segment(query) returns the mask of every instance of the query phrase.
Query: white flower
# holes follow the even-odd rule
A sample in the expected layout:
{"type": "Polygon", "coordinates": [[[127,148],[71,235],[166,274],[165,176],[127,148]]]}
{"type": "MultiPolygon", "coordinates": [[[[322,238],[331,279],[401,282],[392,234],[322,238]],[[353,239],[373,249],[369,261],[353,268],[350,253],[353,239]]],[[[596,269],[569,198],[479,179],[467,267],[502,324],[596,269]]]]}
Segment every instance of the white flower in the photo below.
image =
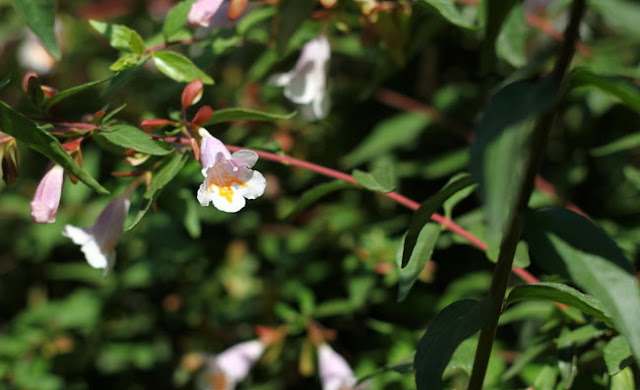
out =
{"type": "Polygon", "coordinates": [[[271,82],[279,86],[284,86],[284,95],[294,103],[301,105],[301,112],[304,117],[310,120],[322,119],[327,116],[330,106],[330,102],[326,86],[326,82],[331,51],[326,35],[321,35],[306,43],[303,48],[300,56],[293,69],[289,72],[275,75],[271,78],[271,82]]]}
{"type": "Polygon", "coordinates": [[[59,165],[55,164],[43,177],[39,183],[30,206],[31,210],[31,220],[37,223],[51,223],[55,222],[62,190],[64,169],[59,165]]]}
{"type": "Polygon", "coordinates": [[[237,212],[245,206],[247,199],[255,199],[263,194],[266,186],[266,180],[260,172],[250,169],[258,161],[258,156],[255,152],[247,150],[241,150],[231,154],[220,140],[210,135],[206,130],[201,128],[199,132],[202,138],[200,150],[200,159],[203,167],[202,173],[206,178],[196,194],[201,206],[206,206],[212,203],[219,210],[230,213],[237,212]]]}
{"type": "Polygon", "coordinates": [[[130,204],[130,197],[139,182],[134,182],[124,193],[109,203],[98,217],[91,228],[82,228],[71,225],[66,225],[63,230],[62,234],[70,239],[76,244],[81,246],[81,250],[84,254],[87,261],[93,268],[104,269],[105,274],[112,268],[115,262],[116,256],[115,248],[122,234],[125,220],[129,210],[130,204]]]}
{"type": "Polygon", "coordinates": [[[21,66],[28,70],[34,71],[40,75],[45,75],[50,73],[55,65],[56,61],[47,51],[35,34],[28,30],[26,30],[26,36],[24,40],[20,45],[17,51],[17,59],[21,66]]]}
{"type": "Polygon", "coordinates": [[[206,363],[205,372],[199,377],[197,382],[199,390],[233,390],[239,382],[246,378],[251,368],[258,360],[264,351],[265,345],[259,340],[253,340],[234,345],[216,356],[209,358],[206,363]]]}
{"type": "Polygon", "coordinates": [[[367,386],[366,381],[355,387],[357,381],[353,372],[345,359],[331,348],[328,344],[324,343],[318,347],[318,357],[319,373],[323,390],[346,390],[353,389],[364,390],[367,386]]]}

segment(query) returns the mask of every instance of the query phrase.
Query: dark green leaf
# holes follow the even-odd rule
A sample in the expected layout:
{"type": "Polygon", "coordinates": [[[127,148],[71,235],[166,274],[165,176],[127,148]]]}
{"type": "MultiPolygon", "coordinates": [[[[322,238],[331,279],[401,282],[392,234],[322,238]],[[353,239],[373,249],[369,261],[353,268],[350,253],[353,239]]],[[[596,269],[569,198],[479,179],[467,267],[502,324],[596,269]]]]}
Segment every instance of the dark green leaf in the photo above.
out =
{"type": "Polygon", "coordinates": [[[286,114],[280,114],[270,113],[247,109],[239,108],[227,108],[215,111],[209,120],[202,124],[202,126],[206,126],[217,123],[241,120],[260,121],[271,121],[289,119],[296,115],[296,111],[286,114]]]}
{"type": "Polygon", "coordinates": [[[633,363],[631,352],[627,343],[623,336],[616,336],[607,343],[603,350],[603,355],[609,375],[614,375],[633,363]]]}
{"type": "Polygon", "coordinates": [[[287,218],[307,208],[321,198],[339,190],[350,188],[355,188],[353,184],[339,180],[322,184],[304,192],[292,209],[284,214],[281,218],[287,218]]]}
{"type": "Polygon", "coordinates": [[[471,171],[479,186],[479,190],[483,199],[488,228],[487,241],[490,250],[496,250],[502,237],[503,232],[514,209],[525,168],[528,155],[528,140],[533,124],[533,117],[551,109],[555,105],[557,87],[553,79],[548,78],[539,82],[527,81],[518,81],[501,88],[489,100],[476,129],[476,137],[471,146],[471,171]]]}
{"type": "MultiPolygon", "coordinates": [[[[442,229],[437,223],[428,223],[421,227],[408,264],[402,268],[402,259],[401,255],[405,251],[399,251],[396,262],[399,269],[398,302],[404,300],[408,294],[411,288],[430,259],[442,229]]],[[[400,247],[401,249],[404,245],[403,243],[400,247]]],[[[406,244],[406,236],[404,241],[406,244]]]]}
{"type": "Polygon", "coordinates": [[[144,42],[137,32],[123,25],[113,24],[109,24],[92,20],[88,21],[93,28],[105,37],[113,48],[123,51],[128,51],[141,55],[144,50],[144,42]]]}
{"type": "Polygon", "coordinates": [[[353,170],[352,175],[357,182],[363,187],[369,190],[384,193],[392,192],[395,188],[395,179],[389,165],[384,167],[380,167],[374,170],[370,173],[358,170],[353,170]]]}
{"type": "Polygon", "coordinates": [[[34,122],[15,111],[5,103],[0,101],[0,128],[4,132],[23,142],[31,148],[39,152],[60,165],[67,171],[75,176],[80,180],[101,194],[107,194],[110,192],[103,187],[87,172],[76,163],[63,148],[58,140],[46,131],[39,127],[34,122]]]}
{"type": "Polygon", "coordinates": [[[131,223],[126,230],[131,230],[140,222],[151,206],[151,205],[165,186],[178,174],[188,159],[187,155],[183,153],[175,153],[166,157],[161,165],[156,171],[150,186],[143,195],[143,204],[131,223]]]}
{"type": "Polygon", "coordinates": [[[154,140],[147,134],[138,128],[128,125],[115,125],[94,135],[100,137],[110,143],[126,149],[132,149],[142,153],[161,156],[170,153],[175,149],[165,143],[159,142],[154,140]]]}
{"type": "Polygon", "coordinates": [[[569,286],[559,283],[537,283],[533,284],[519,285],[513,288],[506,299],[505,307],[510,305],[515,302],[523,300],[546,300],[565,304],[576,308],[610,325],[612,320],[606,315],[597,299],[583,293],[569,286]]]}
{"type": "Polygon", "coordinates": [[[188,14],[194,1],[195,0],[188,0],[186,1],[182,1],[178,3],[168,12],[163,25],[162,31],[165,41],[169,41],[173,35],[182,29],[186,25],[187,19],[188,14]]]}
{"type": "Polygon", "coordinates": [[[315,5],[315,1],[309,0],[284,0],[280,2],[276,22],[277,27],[276,42],[276,48],[279,54],[283,54],[286,50],[290,39],[303,23],[309,16],[315,5]]]}
{"type": "Polygon", "coordinates": [[[244,36],[254,26],[263,21],[273,17],[276,13],[276,7],[264,5],[254,9],[249,13],[245,14],[238,22],[236,26],[236,30],[239,35],[244,36]]]}
{"type": "Polygon", "coordinates": [[[18,9],[24,18],[29,27],[41,41],[49,53],[56,59],[60,59],[61,55],[55,31],[55,15],[57,4],[57,0],[16,0],[16,4],[18,9]]]}
{"type": "Polygon", "coordinates": [[[420,113],[402,113],[381,122],[374,128],[364,141],[359,144],[357,148],[348,154],[344,159],[345,166],[353,167],[398,147],[414,145],[418,137],[430,122],[430,120],[420,113]]]}
{"type": "Polygon", "coordinates": [[[479,302],[472,300],[461,300],[449,305],[432,320],[426,332],[417,345],[414,365],[416,372],[416,378],[417,390],[439,390],[443,388],[442,375],[452,355],[460,343],[488,324],[492,317],[497,314],[497,309],[491,301],[487,300],[479,302]]]}
{"type": "Polygon", "coordinates": [[[623,77],[616,77],[599,75],[583,68],[573,69],[570,76],[573,83],[580,85],[586,85],[594,87],[620,100],[623,104],[640,113],[640,87],[632,79],[623,77]]]}
{"type": "Polygon", "coordinates": [[[460,27],[468,29],[474,29],[478,27],[475,21],[469,19],[463,14],[454,1],[448,0],[421,0],[420,3],[435,8],[441,16],[451,23],[460,27]]]}
{"type": "Polygon", "coordinates": [[[411,257],[419,235],[423,227],[431,220],[431,216],[439,209],[446,200],[456,193],[474,184],[475,184],[470,175],[463,175],[448,183],[443,188],[420,205],[420,208],[414,213],[404,244],[402,259],[402,268],[406,267],[411,257]]]}
{"type": "Polygon", "coordinates": [[[482,51],[482,64],[486,72],[491,68],[495,59],[495,46],[496,40],[504,22],[512,7],[516,4],[516,0],[493,0],[485,3],[486,20],[485,27],[484,45],[482,51]]]}
{"type": "Polygon", "coordinates": [[[214,84],[213,79],[201,70],[186,57],[178,53],[164,50],[152,53],[153,62],[162,73],[174,80],[180,82],[190,82],[196,79],[200,78],[204,84],[214,84]]]}
{"type": "Polygon", "coordinates": [[[548,272],[556,273],[569,279],[600,301],[606,313],[621,334],[625,336],[636,358],[640,358],[640,334],[636,325],[640,322],[640,291],[630,263],[624,256],[619,247],[601,230],[589,220],[568,210],[552,208],[525,213],[525,236],[535,261],[548,272]]]}
{"type": "Polygon", "coordinates": [[[11,76],[9,75],[7,75],[1,79],[0,80],[0,90],[1,90],[8,85],[11,81],[11,76]]]}
{"type": "Polygon", "coordinates": [[[63,90],[59,92],[51,98],[45,102],[44,107],[45,111],[47,111],[56,104],[61,101],[71,96],[90,88],[103,83],[112,79],[114,76],[104,79],[90,82],[73,87],[63,90]]]}
{"type": "Polygon", "coordinates": [[[610,143],[594,148],[590,152],[592,156],[600,157],[635,148],[640,146],[640,132],[630,134],[610,143]]]}

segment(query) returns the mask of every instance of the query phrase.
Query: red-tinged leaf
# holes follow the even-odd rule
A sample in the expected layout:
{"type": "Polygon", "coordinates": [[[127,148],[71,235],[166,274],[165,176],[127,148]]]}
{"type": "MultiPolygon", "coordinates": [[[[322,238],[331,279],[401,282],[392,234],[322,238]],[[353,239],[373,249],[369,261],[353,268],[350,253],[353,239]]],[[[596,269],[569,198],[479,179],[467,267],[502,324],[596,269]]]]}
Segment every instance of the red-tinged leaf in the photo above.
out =
{"type": "Polygon", "coordinates": [[[242,15],[245,10],[248,3],[248,0],[230,0],[227,12],[228,18],[233,21],[237,19],[242,15]]]}
{"type": "Polygon", "coordinates": [[[199,125],[209,120],[212,116],[214,111],[213,110],[210,106],[206,105],[205,105],[198,110],[193,119],[191,123],[195,125],[199,125]]]}
{"type": "Polygon", "coordinates": [[[187,84],[183,90],[181,98],[181,102],[183,110],[190,106],[195,104],[201,99],[203,92],[203,85],[202,80],[199,78],[187,84]]]}
{"type": "Polygon", "coordinates": [[[175,126],[179,124],[175,122],[167,119],[152,119],[148,120],[143,120],[141,123],[141,127],[145,132],[150,133],[157,129],[167,126],[175,126]]]}

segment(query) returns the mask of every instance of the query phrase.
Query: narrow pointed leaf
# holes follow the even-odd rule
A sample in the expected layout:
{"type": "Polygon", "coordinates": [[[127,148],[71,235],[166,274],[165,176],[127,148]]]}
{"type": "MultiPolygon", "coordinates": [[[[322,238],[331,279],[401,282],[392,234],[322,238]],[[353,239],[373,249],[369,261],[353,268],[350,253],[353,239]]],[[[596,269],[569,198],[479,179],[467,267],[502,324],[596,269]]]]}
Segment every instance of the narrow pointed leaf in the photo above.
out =
{"type": "Polygon", "coordinates": [[[109,42],[110,46],[118,50],[132,52],[141,55],[144,50],[144,42],[138,33],[134,30],[123,25],[111,24],[90,20],[89,22],[93,28],[105,37],[109,42]]]}
{"type": "Polygon", "coordinates": [[[485,71],[491,68],[495,60],[495,47],[497,39],[503,24],[507,16],[517,1],[515,0],[493,0],[487,2],[485,6],[486,18],[484,44],[482,54],[482,63],[485,71]]]}
{"type": "Polygon", "coordinates": [[[61,53],[57,41],[55,30],[55,13],[57,4],[57,0],[16,0],[17,8],[24,18],[28,26],[40,40],[49,53],[56,59],[60,59],[61,53]]]}
{"type": "MultiPolygon", "coordinates": [[[[426,223],[420,230],[409,261],[406,267],[403,268],[401,263],[402,259],[401,255],[404,251],[398,253],[396,262],[399,268],[398,295],[397,301],[403,301],[408,294],[411,288],[430,259],[442,229],[437,223],[426,223]]],[[[402,243],[401,248],[405,245],[402,243]]]]}
{"type": "Polygon", "coordinates": [[[150,186],[143,195],[140,209],[135,216],[133,220],[126,230],[130,230],[136,227],[150,208],[153,202],[164,188],[180,171],[188,159],[187,155],[183,153],[173,153],[175,154],[165,157],[165,158],[162,164],[155,172],[155,174],[150,186]]]}
{"type": "Polygon", "coordinates": [[[162,29],[162,33],[166,41],[169,41],[173,35],[182,29],[186,24],[188,15],[194,0],[188,0],[186,1],[182,1],[178,3],[168,12],[162,29]]]}
{"type": "Polygon", "coordinates": [[[636,132],[620,138],[610,143],[594,148],[590,151],[591,155],[596,157],[600,157],[616,153],[635,148],[640,147],[640,132],[636,132]]]}
{"type": "Polygon", "coordinates": [[[460,344],[479,330],[488,324],[492,317],[496,315],[497,309],[491,301],[485,300],[479,302],[472,300],[460,300],[449,305],[432,320],[426,332],[417,345],[414,366],[416,373],[416,380],[417,390],[439,390],[443,389],[442,375],[452,355],[460,344]]]}
{"type": "Polygon", "coordinates": [[[90,88],[101,84],[113,79],[114,76],[103,79],[90,82],[69,88],[61,91],[49,99],[44,103],[44,107],[45,111],[49,111],[51,107],[63,100],[67,98],[83,91],[90,88]]]}
{"type": "Polygon", "coordinates": [[[621,249],[599,228],[589,220],[566,209],[549,208],[525,213],[525,239],[528,241],[533,260],[546,271],[558,274],[569,279],[598,300],[618,331],[625,336],[636,359],[640,359],[640,333],[637,328],[640,321],[640,290],[630,262],[625,258],[621,249]]]}
{"type": "Polygon", "coordinates": [[[604,311],[597,299],[589,295],[583,293],[569,286],[559,283],[538,283],[534,284],[528,284],[515,286],[511,291],[508,296],[505,303],[505,307],[522,300],[546,300],[565,304],[576,308],[587,314],[588,314],[607,324],[611,325],[611,319],[604,311]]]}
{"type": "Polygon", "coordinates": [[[360,185],[369,190],[384,193],[392,192],[395,188],[395,179],[391,170],[387,165],[374,170],[370,173],[359,170],[355,170],[351,173],[354,178],[360,185]]]}
{"type": "Polygon", "coordinates": [[[152,53],[153,62],[160,71],[167,76],[172,79],[179,82],[190,82],[196,79],[200,78],[204,84],[214,84],[213,79],[201,70],[188,58],[176,52],[164,50],[152,53]]]}
{"type": "Polygon", "coordinates": [[[110,143],[126,149],[132,149],[142,153],[159,156],[171,153],[175,149],[165,143],[153,140],[150,136],[141,130],[135,127],[127,125],[116,125],[101,131],[94,136],[100,137],[110,143]]]}
{"type": "Polygon", "coordinates": [[[214,112],[210,119],[203,123],[201,126],[206,126],[217,123],[242,120],[255,121],[272,121],[289,119],[296,115],[295,111],[290,113],[284,114],[269,113],[265,112],[241,108],[227,108],[214,111],[214,112]]]}
{"type": "Polygon", "coordinates": [[[577,68],[572,71],[570,77],[575,86],[583,86],[585,85],[594,87],[616,98],[630,108],[640,113],[640,86],[634,83],[634,80],[626,77],[617,77],[600,75],[583,68],[577,68]]]}
{"type": "Polygon", "coordinates": [[[419,209],[414,213],[404,244],[402,259],[402,268],[406,267],[410,260],[419,235],[423,227],[431,220],[431,216],[442,206],[445,201],[458,192],[466,188],[475,184],[470,175],[465,174],[455,178],[439,191],[421,204],[419,209]]]}
{"type": "Polygon", "coordinates": [[[102,186],[86,171],[79,166],[64,149],[56,138],[41,128],[34,122],[15,111],[5,103],[0,101],[0,129],[7,134],[11,135],[31,148],[39,152],[60,165],[67,171],[75,176],[80,180],[101,194],[107,194],[110,192],[102,186]]]}

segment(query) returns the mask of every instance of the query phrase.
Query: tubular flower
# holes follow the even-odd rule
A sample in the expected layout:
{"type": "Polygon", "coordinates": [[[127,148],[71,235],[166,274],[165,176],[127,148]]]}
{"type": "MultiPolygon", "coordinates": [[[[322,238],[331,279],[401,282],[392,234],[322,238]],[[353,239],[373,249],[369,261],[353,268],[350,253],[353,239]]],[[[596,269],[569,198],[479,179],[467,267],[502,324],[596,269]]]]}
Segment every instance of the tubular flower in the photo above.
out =
{"type": "Polygon", "coordinates": [[[93,268],[104,269],[105,274],[112,268],[115,262],[116,256],[115,248],[122,234],[125,220],[129,210],[130,204],[130,198],[138,182],[133,182],[125,192],[109,203],[98,217],[93,226],[89,228],[82,228],[71,225],[66,225],[63,230],[63,236],[68,237],[76,244],[81,246],[81,250],[84,254],[87,261],[93,268]]]}
{"type": "Polygon", "coordinates": [[[219,210],[230,213],[237,212],[245,206],[247,199],[255,199],[263,194],[266,186],[266,180],[260,172],[251,169],[258,159],[258,155],[254,152],[247,150],[241,150],[231,154],[220,140],[210,135],[206,130],[201,128],[199,131],[202,138],[200,149],[200,156],[202,167],[202,173],[205,178],[197,193],[197,198],[202,206],[206,206],[212,203],[219,210]]]}
{"type": "Polygon", "coordinates": [[[292,70],[286,73],[274,75],[271,79],[272,83],[279,86],[284,86],[284,95],[293,102],[300,105],[302,115],[309,120],[318,120],[327,116],[330,106],[330,102],[326,86],[326,82],[330,56],[330,47],[326,36],[322,35],[306,43],[303,48],[300,56],[292,70]]]}
{"type": "Polygon", "coordinates": [[[362,383],[355,387],[357,380],[352,370],[344,358],[336,352],[327,344],[324,343],[318,347],[318,357],[319,373],[323,390],[364,390],[367,386],[366,382],[362,383]]]}
{"type": "Polygon", "coordinates": [[[0,177],[7,185],[13,184],[16,182],[18,174],[18,165],[17,146],[15,138],[7,134],[0,131],[0,177]]]}
{"type": "Polygon", "coordinates": [[[56,215],[60,201],[63,183],[64,171],[62,167],[56,164],[43,176],[37,188],[33,199],[30,204],[32,221],[38,223],[53,223],[56,219],[56,215]]]}
{"type": "Polygon", "coordinates": [[[189,13],[187,17],[188,23],[192,25],[199,25],[203,27],[208,27],[210,23],[220,8],[224,0],[198,0],[192,5],[189,13]]]}
{"type": "Polygon", "coordinates": [[[198,379],[197,384],[199,390],[233,390],[239,382],[246,378],[251,368],[259,359],[265,349],[265,344],[259,340],[253,340],[237,344],[217,355],[207,359],[205,371],[198,379]]]}

